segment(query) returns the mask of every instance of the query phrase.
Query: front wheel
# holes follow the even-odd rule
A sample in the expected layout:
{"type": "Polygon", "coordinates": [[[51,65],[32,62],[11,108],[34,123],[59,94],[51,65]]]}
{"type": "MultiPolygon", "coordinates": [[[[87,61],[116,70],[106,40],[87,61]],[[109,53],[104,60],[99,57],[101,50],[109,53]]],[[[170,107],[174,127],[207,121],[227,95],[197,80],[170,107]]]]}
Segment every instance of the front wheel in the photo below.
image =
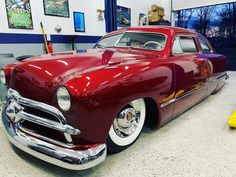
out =
{"type": "Polygon", "coordinates": [[[145,121],[146,111],[145,103],[144,99],[138,99],[129,103],[124,107],[122,109],[114,120],[109,132],[109,134],[107,140],[107,146],[109,151],[117,153],[127,148],[135,142],[138,138],[142,130],[145,121]]]}

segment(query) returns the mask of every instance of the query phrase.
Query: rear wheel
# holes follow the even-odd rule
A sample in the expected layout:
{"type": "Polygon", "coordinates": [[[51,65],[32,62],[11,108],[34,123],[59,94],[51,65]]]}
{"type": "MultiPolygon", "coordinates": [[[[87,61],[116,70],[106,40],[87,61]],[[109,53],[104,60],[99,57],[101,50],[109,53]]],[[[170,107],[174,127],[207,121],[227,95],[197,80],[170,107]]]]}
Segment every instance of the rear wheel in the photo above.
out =
{"type": "Polygon", "coordinates": [[[117,116],[114,120],[109,132],[109,135],[107,141],[107,146],[109,151],[117,153],[127,148],[135,142],[139,136],[143,127],[145,121],[146,111],[145,103],[144,99],[138,99],[129,103],[119,112],[117,116]]]}

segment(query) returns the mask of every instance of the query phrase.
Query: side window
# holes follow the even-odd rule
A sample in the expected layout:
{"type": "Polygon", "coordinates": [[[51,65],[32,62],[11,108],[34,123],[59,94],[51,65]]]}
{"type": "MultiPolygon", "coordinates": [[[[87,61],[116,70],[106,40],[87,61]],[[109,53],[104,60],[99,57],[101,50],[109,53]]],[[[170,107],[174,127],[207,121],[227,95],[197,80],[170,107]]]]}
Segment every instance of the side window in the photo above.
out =
{"type": "Polygon", "coordinates": [[[212,51],[208,43],[204,40],[200,38],[198,39],[203,52],[204,53],[211,53],[212,51]]]}
{"type": "Polygon", "coordinates": [[[180,36],[180,42],[182,49],[184,53],[191,53],[198,52],[198,49],[197,48],[193,37],[185,36],[180,36]]]}
{"type": "Polygon", "coordinates": [[[179,37],[176,37],[173,44],[172,53],[175,54],[182,54],[183,52],[180,42],[180,41],[179,37]]]}

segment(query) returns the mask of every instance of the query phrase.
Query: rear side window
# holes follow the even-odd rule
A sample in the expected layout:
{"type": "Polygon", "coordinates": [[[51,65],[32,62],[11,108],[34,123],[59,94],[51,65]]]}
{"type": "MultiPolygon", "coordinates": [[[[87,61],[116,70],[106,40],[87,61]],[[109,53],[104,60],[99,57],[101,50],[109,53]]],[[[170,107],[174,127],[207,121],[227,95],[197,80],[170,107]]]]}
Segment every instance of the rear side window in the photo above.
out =
{"type": "Polygon", "coordinates": [[[173,44],[172,53],[175,54],[192,53],[198,52],[198,48],[197,48],[194,38],[189,36],[177,36],[175,39],[175,40],[173,44]]]}
{"type": "Polygon", "coordinates": [[[191,53],[198,52],[198,49],[197,48],[193,37],[185,36],[180,36],[180,42],[182,49],[184,53],[191,53]]]}
{"type": "Polygon", "coordinates": [[[173,45],[172,52],[174,54],[182,54],[183,52],[180,42],[180,41],[179,37],[176,37],[173,45]]]}
{"type": "Polygon", "coordinates": [[[200,38],[198,39],[203,52],[204,53],[211,53],[212,51],[209,44],[207,44],[209,43],[204,40],[200,38]]]}

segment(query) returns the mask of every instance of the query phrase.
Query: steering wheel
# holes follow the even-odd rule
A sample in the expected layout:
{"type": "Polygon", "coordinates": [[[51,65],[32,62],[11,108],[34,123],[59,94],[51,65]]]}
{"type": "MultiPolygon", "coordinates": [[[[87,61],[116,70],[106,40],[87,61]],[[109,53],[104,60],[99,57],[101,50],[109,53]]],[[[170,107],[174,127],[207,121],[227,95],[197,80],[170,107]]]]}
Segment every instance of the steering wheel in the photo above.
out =
{"type": "Polygon", "coordinates": [[[157,50],[157,47],[153,47],[153,45],[151,44],[153,44],[157,45],[161,47],[161,49],[164,47],[163,44],[160,43],[155,41],[150,41],[146,42],[143,46],[147,47],[156,48],[157,50]]]}

